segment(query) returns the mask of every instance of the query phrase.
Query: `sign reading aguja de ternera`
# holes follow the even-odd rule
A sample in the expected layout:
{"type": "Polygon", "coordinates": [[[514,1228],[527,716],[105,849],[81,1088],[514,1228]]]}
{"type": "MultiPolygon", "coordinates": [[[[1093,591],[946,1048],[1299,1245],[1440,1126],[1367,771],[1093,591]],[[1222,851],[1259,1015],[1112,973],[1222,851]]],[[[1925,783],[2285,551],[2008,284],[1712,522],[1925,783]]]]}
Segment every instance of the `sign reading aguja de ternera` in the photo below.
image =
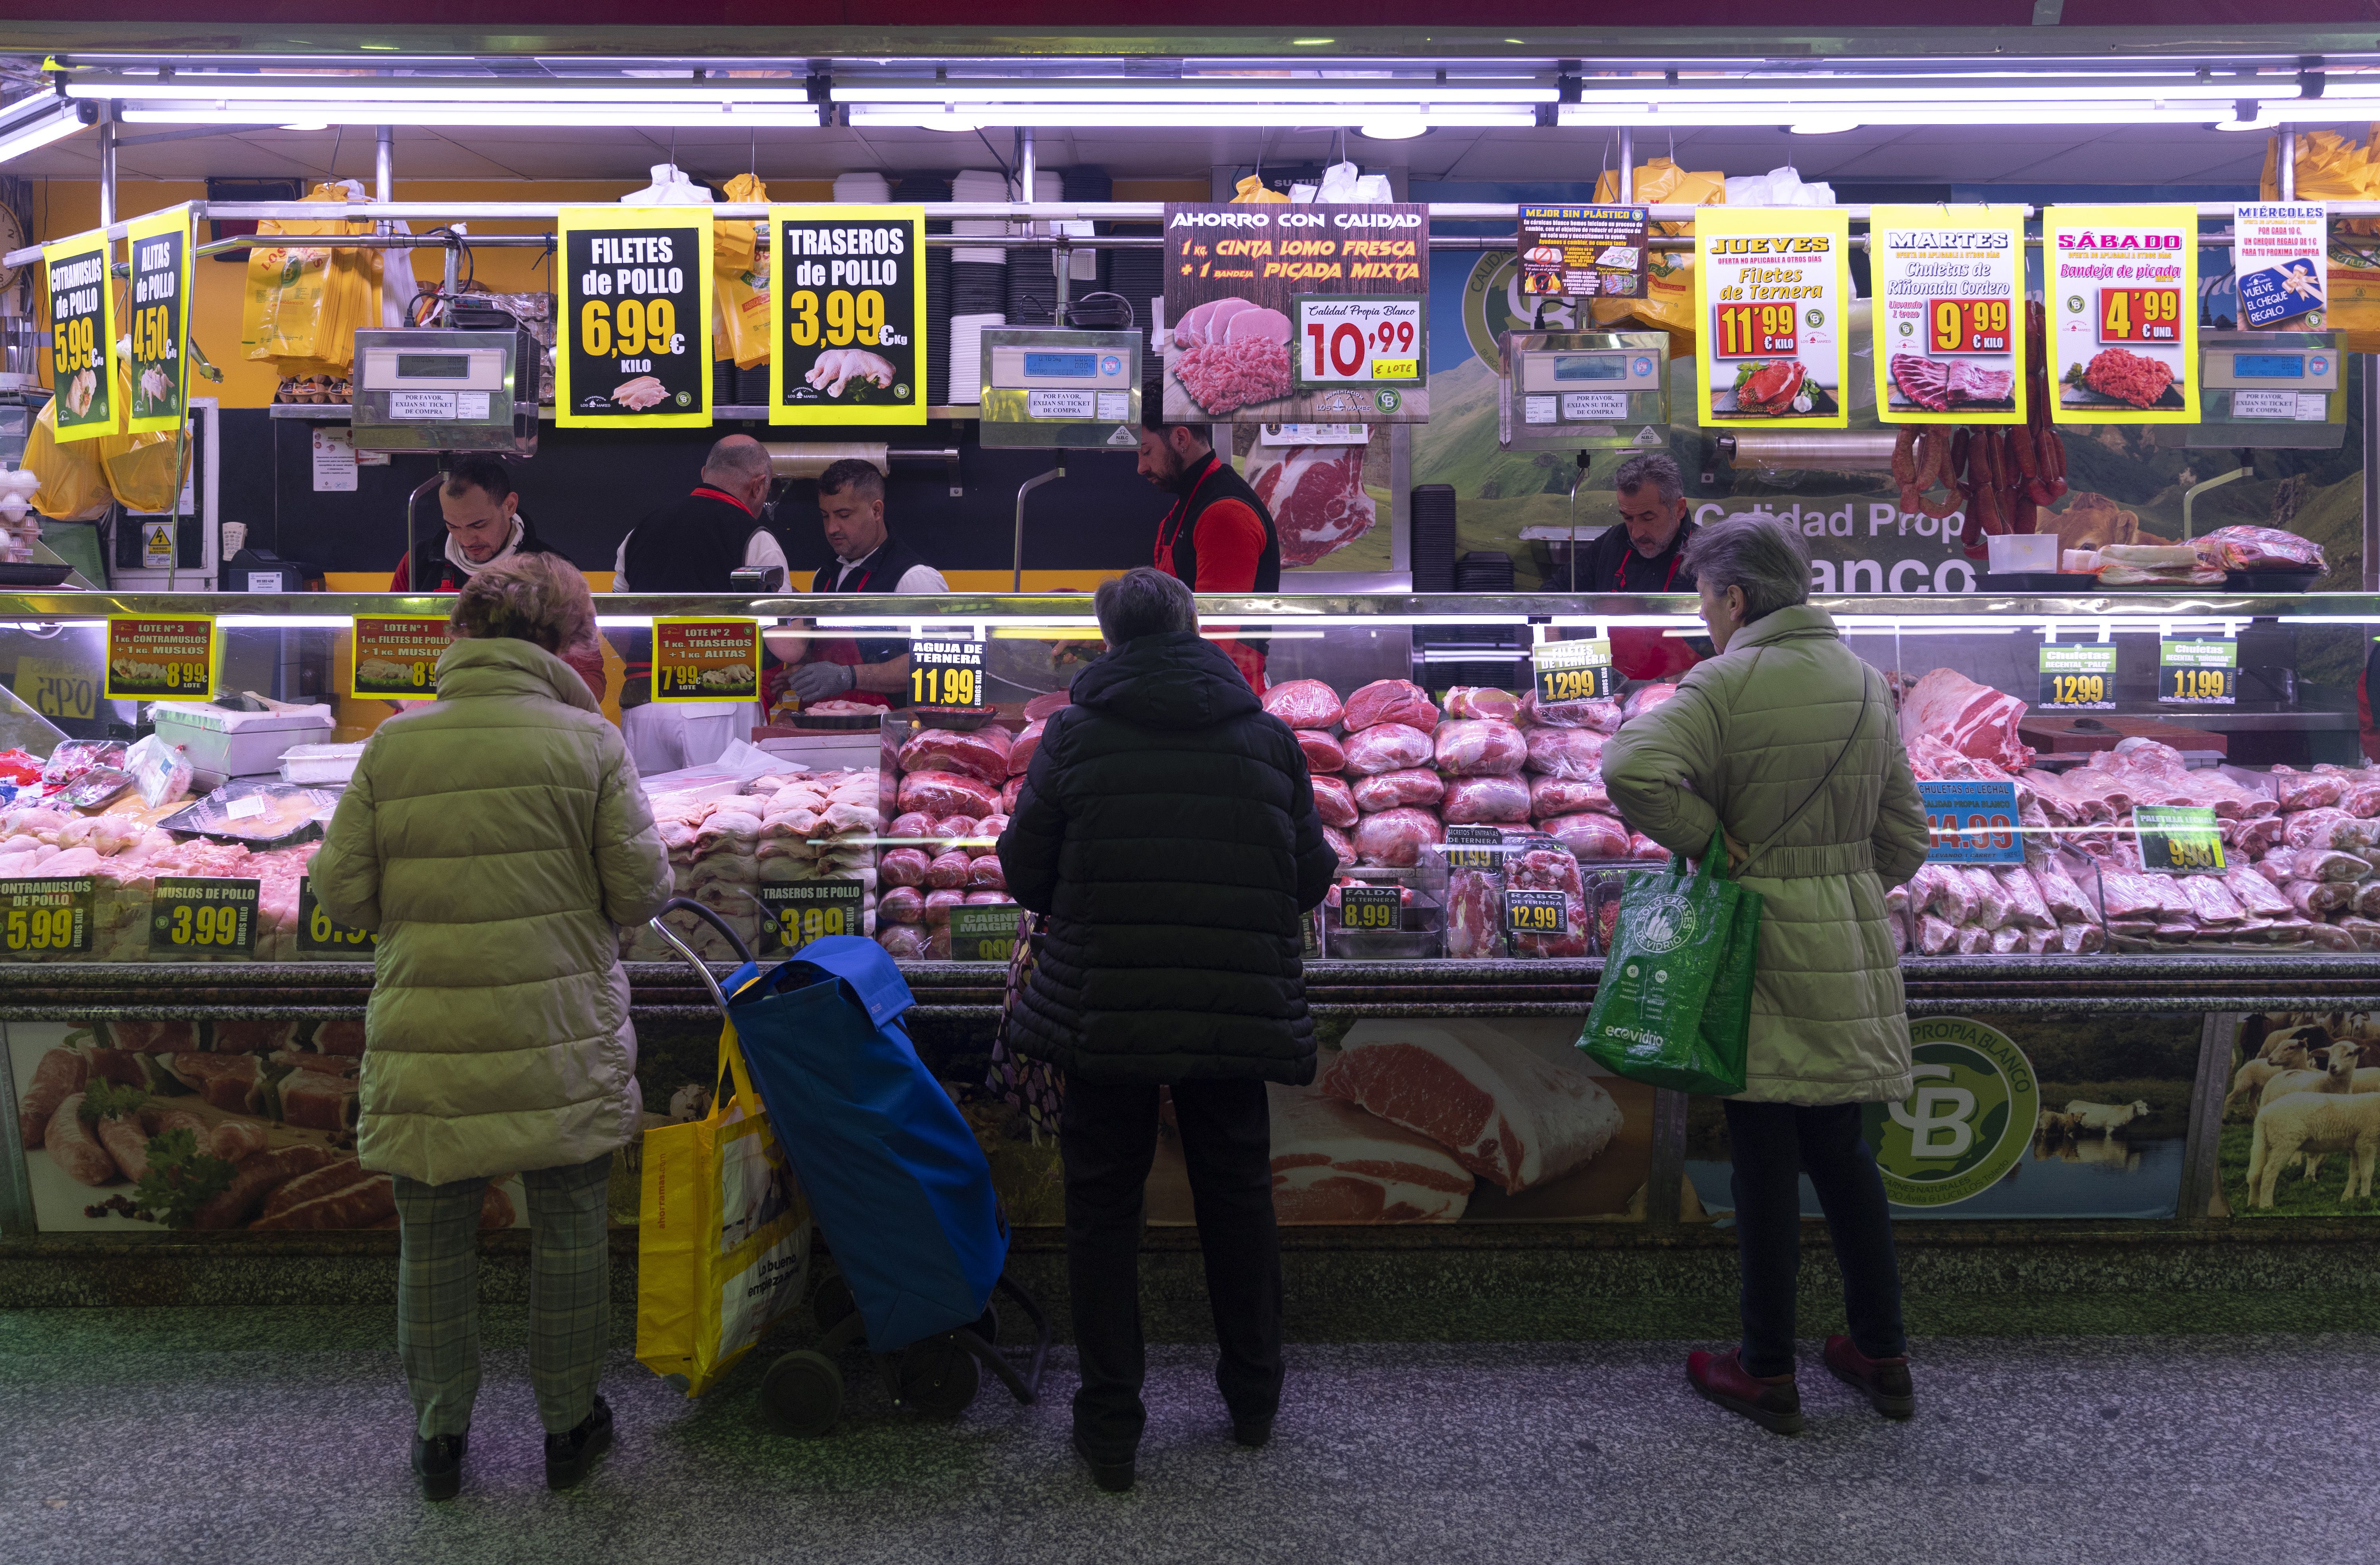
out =
{"type": "Polygon", "coordinates": [[[1800,530],[1812,559],[1813,593],[1965,593],[1976,590],[1980,563],[1967,560],[1959,539],[1963,521],[1959,514],[1940,520],[1900,508],[1894,500],[1865,497],[1828,497],[1803,502],[1774,496],[1694,502],[1691,517],[1703,527],[1733,516],[1756,516],[1776,519],[1800,530]]]}

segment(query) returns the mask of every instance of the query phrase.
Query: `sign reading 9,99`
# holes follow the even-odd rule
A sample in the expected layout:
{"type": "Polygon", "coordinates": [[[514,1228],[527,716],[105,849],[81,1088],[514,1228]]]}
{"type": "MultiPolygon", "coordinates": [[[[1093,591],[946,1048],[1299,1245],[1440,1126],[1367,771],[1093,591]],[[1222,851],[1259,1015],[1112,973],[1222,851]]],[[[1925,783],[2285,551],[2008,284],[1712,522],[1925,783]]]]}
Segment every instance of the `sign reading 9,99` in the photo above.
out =
{"type": "Polygon", "coordinates": [[[772,336],[771,421],[776,424],[924,424],[928,399],[923,351],[926,335],[923,208],[907,205],[772,206],[770,219],[772,336]]]}
{"type": "Polygon", "coordinates": [[[712,217],[707,207],[564,207],[558,215],[562,347],[557,357],[556,423],[565,427],[703,427],[710,423],[712,279],[710,261],[712,217]]]}

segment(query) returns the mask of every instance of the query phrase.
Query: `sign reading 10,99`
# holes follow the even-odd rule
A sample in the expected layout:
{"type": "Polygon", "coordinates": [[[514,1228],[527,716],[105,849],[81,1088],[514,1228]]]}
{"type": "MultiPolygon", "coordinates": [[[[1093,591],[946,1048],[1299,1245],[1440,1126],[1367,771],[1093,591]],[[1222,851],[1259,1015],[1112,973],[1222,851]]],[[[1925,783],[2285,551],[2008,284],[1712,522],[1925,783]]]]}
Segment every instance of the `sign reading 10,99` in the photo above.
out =
{"type": "Polygon", "coordinates": [[[558,212],[562,350],[557,356],[556,423],[563,427],[702,427],[710,424],[712,277],[710,259],[713,217],[706,207],[633,208],[569,206],[558,212]]]}

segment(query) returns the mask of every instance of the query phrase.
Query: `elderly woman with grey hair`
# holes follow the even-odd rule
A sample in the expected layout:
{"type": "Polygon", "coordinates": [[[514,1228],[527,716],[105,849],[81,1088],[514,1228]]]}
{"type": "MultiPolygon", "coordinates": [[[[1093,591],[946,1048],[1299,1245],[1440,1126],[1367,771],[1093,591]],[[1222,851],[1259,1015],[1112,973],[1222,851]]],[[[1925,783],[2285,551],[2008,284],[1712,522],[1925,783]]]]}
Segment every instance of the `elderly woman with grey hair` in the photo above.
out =
{"type": "Polygon", "coordinates": [[[1799,1174],[1813,1178],[1844,1279],[1850,1334],[1827,1340],[1824,1363],[1888,1418],[1913,1413],[1894,1250],[1883,1186],[1863,1131],[1864,1105],[1901,1100],[1912,1089],[1912,1063],[1898,950],[1884,898],[1925,862],[1929,833],[1884,678],[1845,647],[1829,615],[1806,602],[1810,565],[1799,534],[1770,517],[1735,517],[1701,529],[1687,552],[1717,655],[1684,675],[1673,698],[1632,719],[1604,750],[1606,787],[1630,823],[1677,855],[1700,857],[1721,831],[1731,871],[1764,899],[1744,1092],[1725,1103],[1742,1274],[1742,1342],[1735,1353],[1689,1355],[1689,1380],[1703,1397],[1782,1434],[1803,1426],[1792,1370],[1800,1226],[1799,1174]]]}

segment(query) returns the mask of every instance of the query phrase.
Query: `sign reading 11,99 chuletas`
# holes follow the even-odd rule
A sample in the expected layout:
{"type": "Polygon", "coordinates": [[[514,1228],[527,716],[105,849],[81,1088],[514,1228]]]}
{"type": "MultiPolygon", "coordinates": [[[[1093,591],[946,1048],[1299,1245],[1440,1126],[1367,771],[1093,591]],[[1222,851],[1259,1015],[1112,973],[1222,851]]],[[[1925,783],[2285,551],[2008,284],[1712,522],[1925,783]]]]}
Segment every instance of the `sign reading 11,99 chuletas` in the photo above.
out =
{"type": "Polygon", "coordinates": [[[926,421],[927,382],[923,362],[926,326],[924,210],[917,205],[775,206],[771,209],[772,351],[771,357],[771,423],[920,425],[926,421]]]}
{"type": "Polygon", "coordinates": [[[556,218],[561,252],[562,350],[557,356],[556,423],[564,427],[701,427],[710,423],[712,279],[710,264],[712,214],[698,206],[641,208],[568,206],[556,218]]]}

